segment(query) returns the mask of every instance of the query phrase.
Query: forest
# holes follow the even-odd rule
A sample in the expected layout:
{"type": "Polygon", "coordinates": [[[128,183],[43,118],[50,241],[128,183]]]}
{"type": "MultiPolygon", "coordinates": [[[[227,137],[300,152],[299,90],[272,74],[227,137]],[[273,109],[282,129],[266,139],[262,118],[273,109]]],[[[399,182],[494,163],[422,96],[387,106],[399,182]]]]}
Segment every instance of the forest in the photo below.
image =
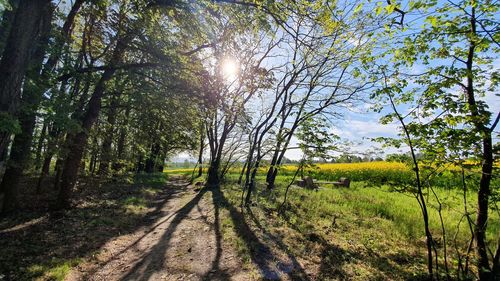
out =
{"type": "Polygon", "coordinates": [[[500,280],[500,174],[500,95],[498,91],[500,59],[500,3],[495,0],[63,0],[0,0],[0,280],[500,280]]]}

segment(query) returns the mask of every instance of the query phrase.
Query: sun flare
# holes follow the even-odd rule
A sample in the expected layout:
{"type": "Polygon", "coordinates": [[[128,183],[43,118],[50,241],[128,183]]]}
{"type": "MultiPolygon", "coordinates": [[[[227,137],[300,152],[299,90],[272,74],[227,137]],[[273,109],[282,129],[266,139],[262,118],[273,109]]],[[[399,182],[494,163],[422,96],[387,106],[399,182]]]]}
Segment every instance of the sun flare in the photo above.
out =
{"type": "Polygon", "coordinates": [[[224,59],[221,65],[222,75],[226,78],[234,79],[237,75],[239,71],[239,66],[235,59],[229,58],[225,58],[227,59],[224,59]]]}

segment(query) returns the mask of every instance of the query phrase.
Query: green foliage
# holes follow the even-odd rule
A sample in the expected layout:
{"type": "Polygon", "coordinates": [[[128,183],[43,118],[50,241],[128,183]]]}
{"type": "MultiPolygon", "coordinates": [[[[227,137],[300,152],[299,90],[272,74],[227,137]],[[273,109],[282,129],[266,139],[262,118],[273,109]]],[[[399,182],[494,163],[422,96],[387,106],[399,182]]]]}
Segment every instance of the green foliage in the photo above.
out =
{"type": "Polygon", "coordinates": [[[63,260],[53,259],[49,265],[33,265],[28,268],[29,273],[31,278],[40,278],[48,280],[63,281],[71,269],[73,267],[80,263],[82,259],[77,259],[63,260]]]}
{"type": "Polygon", "coordinates": [[[297,137],[299,141],[299,147],[303,155],[301,160],[300,160],[298,169],[303,173],[304,169],[314,167],[314,160],[319,159],[329,159],[331,150],[335,148],[334,141],[338,141],[340,138],[336,135],[330,132],[330,127],[328,121],[321,117],[316,117],[314,118],[308,118],[302,122],[297,133],[297,137]]]}
{"type": "MultiPolygon", "coordinates": [[[[323,249],[332,244],[338,247],[336,251],[344,254],[344,262],[331,264],[338,272],[347,267],[359,274],[360,270],[367,270],[363,265],[370,264],[376,267],[376,272],[368,273],[368,276],[341,276],[344,278],[365,280],[382,273],[385,279],[410,279],[409,275],[402,277],[406,272],[425,274],[425,255],[418,249],[426,239],[422,227],[420,208],[414,197],[394,190],[390,186],[374,187],[364,187],[363,183],[355,182],[348,188],[325,188],[315,191],[299,188],[293,190],[289,195],[289,210],[281,216],[272,211],[278,208],[284,194],[284,188],[291,178],[280,176],[272,197],[263,190],[256,206],[252,208],[252,214],[256,215],[267,231],[281,238],[294,255],[313,260],[316,255],[326,256],[324,252],[315,252],[316,246],[319,242],[323,249]],[[390,261],[391,267],[382,268],[381,257],[387,254],[385,261],[390,261]],[[347,258],[346,255],[353,252],[358,254],[347,258]],[[316,237],[312,244],[307,238],[316,237]],[[370,259],[378,257],[371,263],[370,259]],[[397,260],[391,261],[397,255],[397,260]]],[[[462,220],[462,214],[456,211],[456,206],[461,204],[463,194],[457,190],[437,189],[438,197],[442,199],[442,212],[446,233],[457,233],[457,242],[466,245],[470,237],[468,226],[462,220]]],[[[436,200],[430,197],[429,202],[430,226],[432,233],[442,233],[436,200]]],[[[489,241],[495,241],[496,235],[500,229],[500,219],[497,213],[492,212],[492,220],[487,235],[489,241]]],[[[237,188],[228,186],[222,190],[234,205],[239,204],[239,193],[237,188]]],[[[455,253],[452,247],[453,240],[448,240],[449,259],[456,263],[455,253]]],[[[474,209],[475,194],[470,192],[467,196],[469,208],[474,209]]],[[[442,241],[436,236],[439,251],[443,249],[442,241]]],[[[462,254],[466,251],[466,247],[458,249],[462,254]]],[[[322,263],[327,262],[321,258],[322,263]]]]}
{"type": "Polygon", "coordinates": [[[9,10],[12,9],[11,5],[10,5],[8,0],[0,0],[0,16],[5,10],[9,10]]]}
{"type": "Polygon", "coordinates": [[[18,119],[10,114],[5,112],[0,112],[0,132],[4,133],[15,134],[19,133],[21,129],[20,126],[18,119]]]}

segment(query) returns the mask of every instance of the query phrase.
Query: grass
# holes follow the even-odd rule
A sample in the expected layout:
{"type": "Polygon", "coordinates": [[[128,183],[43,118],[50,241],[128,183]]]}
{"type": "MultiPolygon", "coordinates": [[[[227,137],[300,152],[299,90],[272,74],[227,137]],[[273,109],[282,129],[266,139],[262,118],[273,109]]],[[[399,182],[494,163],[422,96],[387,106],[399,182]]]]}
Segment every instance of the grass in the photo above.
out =
{"type": "Polygon", "coordinates": [[[71,268],[77,265],[81,262],[81,259],[71,259],[67,260],[53,259],[50,263],[46,264],[38,264],[32,265],[26,270],[29,272],[29,276],[34,279],[53,280],[60,281],[64,280],[68,273],[70,272],[71,268]]]}
{"type": "MultiPolygon", "coordinates": [[[[23,183],[26,190],[21,193],[26,204],[26,209],[16,214],[4,218],[0,222],[0,247],[2,253],[0,257],[0,275],[7,280],[63,280],[70,270],[82,261],[93,257],[101,246],[113,237],[131,232],[149,221],[143,220],[149,213],[154,212],[164,200],[159,200],[168,192],[165,188],[167,177],[163,172],[151,175],[142,175],[120,178],[119,182],[103,183],[83,179],[79,188],[74,194],[74,208],[61,214],[51,214],[46,211],[50,201],[37,202],[38,207],[34,210],[30,204],[36,197],[30,198],[34,181],[23,183]]],[[[46,198],[54,198],[55,194],[46,193],[46,198]]],[[[46,192],[54,192],[49,187],[46,192]]]]}
{"type": "MultiPolygon", "coordinates": [[[[378,187],[369,187],[363,182],[353,182],[350,188],[323,188],[318,191],[296,188],[290,190],[288,205],[284,214],[276,212],[282,201],[284,187],[290,178],[282,175],[278,180],[278,186],[272,194],[261,189],[253,199],[256,203],[252,210],[264,228],[277,237],[281,237],[293,254],[311,263],[311,268],[318,267],[316,277],[320,279],[381,280],[387,279],[404,280],[418,280],[425,279],[425,238],[421,212],[415,197],[406,193],[397,192],[387,186],[378,187]]],[[[447,237],[449,265],[454,275],[456,268],[456,255],[451,241],[456,233],[459,251],[463,253],[471,234],[463,220],[457,233],[457,224],[462,219],[463,211],[462,195],[457,189],[436,188],[436,192],[441,201],[443,221],[447,237]]],[[[438,205],[432,194],[427,194],[430,217],[430,227],[441,257],[443,246],[441,226],[437,210],[438,205]]],[[[500,232],[500,218],[497,212],[491,211],[487,235],[490,246],[494,246],[500,232]]],[[[234,206],[238,206],[241,194],[238,186],[233,183],[237,175],[230,175],[224,191],[225,195],[234,206]]],[[[248,256],[248,251],[243,243],[237,239],[232,239],[233,245],[243,257],[248,256]]],[[[468,194],[469,210],[475,210],[475,193],[468,194]]],[[[259,176],[259,186],[263,188],[263,177],[259,176]]]]}

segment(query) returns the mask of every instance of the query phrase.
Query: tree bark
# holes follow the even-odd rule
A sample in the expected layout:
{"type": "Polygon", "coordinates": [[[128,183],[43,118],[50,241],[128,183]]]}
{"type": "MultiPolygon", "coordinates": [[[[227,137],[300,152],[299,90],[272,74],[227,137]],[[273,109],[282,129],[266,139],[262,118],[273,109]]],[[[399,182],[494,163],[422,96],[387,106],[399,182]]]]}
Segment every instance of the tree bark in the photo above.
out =
{"type": "Polygon", "coordinates": [[[200,144],[198,160],[199,167],[198,169],[198,173],[197,177],[201,177],[203,173],[203,155],[205,144],[205,140],[204,135],[205,137],[204,126],[202,122],[201,126],[200,137],[200,144]]]}
{"type": "Polygon", "coordinates": [[[207,186],[211,188],[218,188],[220,183],[219,168],[220,170],[220,159],[214,159],[214,160],[210,162],[210,165],[207,174],[207,186]]]}
{"type": "Polygon", "coordinates": [[[156,163],[158,158],[160,157],[161,147],[158,143],[157,144],[156,142],[151,145],[151,149],[148,157],[145,164],[145,172],[148,173],[152,173],[156,171],[155,166],[156,168],[156,163]]]}
{"type": "Polygon", "coordinates": [[[41,193],[43,182],[45,178],[49,175],[50,166],[53,157],[56,151],[56,147],[58,142],[57,140],[60,136],[60,131],[52,126],[48,129],[48,135],[47,146],[45,152],[43,163],[41,168],[39,177],[37,182],[36,191],[37,193],[41,193]]]}
{"type": "Polygon", "coordinates": [[[9,35],[5,45],[2,57],[0,61],[0,122],[7,125],[0,132],[0,152],[6,147],[10,135],[15,132],[17,111],[20,98],[22,83],[32,57],[38,45],[33,43],[39,40],[43,23],[42,17],[46,13],[47,9],[51,9],[51,0],[21,0],[17,9],[15,15],[9,35]]]}
{"type": "Polygon", "coordinates": [[[31,156],[31,147],[36,120],[36,114],[41,98],[37,91],[38,78],[45,55],[50,33],[53,8],[50,6],[44,10],[40,19],[41,37],[31,63],[31,67],[25,80],[24,85],[21,107],[19,113],[19,120],[21,128],[21,132],[15,136],[12,144],[10,157],[8,161],[6,170],[2,179],[0,189],[5,192],[2,212],[9,212],[15,210],[18,205],[17,195],[20,181],[26,168],[29,164],[31,156]]]}
{"type": "Polygon", "coordinates": [[[109,107],[107,118],[108,124],[107,123],[108,128],[105,130],[104,139],[102,145],[101,154],[98,172],[98,175],[105,176],[109,175],[110,165],[112,158],[112,144],[114,135],[116,120],[117,108],[119,104],[119,97],[120,93],[116,93],[112,95],[109,107]]]}
{"type": "MultiPolygon", "coordinates": [[[[482,159],[481,176],[478,193],[478,200],[477,213],[474,231],[476,246],[476,251],[478,260],[479,280],[492,280],[494,278],[489,261],[488,254],[488,248],[486,244],[486,232],[488,217],[488,205],[490,193],[490,186],[493,168],[493,155],[492,132],[493,128],[489,128],[481,121],[482,115],[478,108],[475,98],[475,93],[473,75],[473,67],[476,45],[473,37],[469,42],[469,46],[468,55],[466,63],[467,77],[466,91],[468,108],[473,119],[472,120],[476,130],[482,137],[482,159]]],[[[471,33],[476,35],[476,22],[475,7],[472,7],[470,17],[471,33]]]]}
{"type": "MultiPolygon", "coordinates": [[[[96,85],[89,101],[88,107],[81,119],[82,130],[75,135],[66,146],[68,149],[68,154],[65,160],[63,169],[61,186],[54,209],[66,209],[70,207],[70,201],[72,189],[74,188],[77,179],[79,166],[82,158],[84,149],[88,141],[88,135],[91,129],[98,117],[101,107],[101,100],[105,90],[105,85],[113,76],[116,70],[115,68],[110,68],[104,71],[96,85]]],[[[120,37],[118,40],[109,63],[111,65],[115,65],[121,62],[124,53],[131,39],[130,35],[126,37],[120,37]]]]}
{"type": "Polygon", "coordinates": [[[125,151],[125,144],[127,132],[126,126],[127,128],[128,121],[130,114],[130,106],[128,106],[125,111],[123,124],[121,124],[120,129],[119,136],[117,142],[116,157],[114,158],[114,162],[112,165],[114,172],[118,172],[123,166],[122,162],[125,151]]]}
{"type": "Polygon", "coordinates": [[[39,171],[41,167],[42,150],[43,150],[44,143],[47,133],[47,131],[48,123],[46,119],[43,124],[43,126],[39,136],[36,148],[35,157],[35,171],[39,171]]]}

